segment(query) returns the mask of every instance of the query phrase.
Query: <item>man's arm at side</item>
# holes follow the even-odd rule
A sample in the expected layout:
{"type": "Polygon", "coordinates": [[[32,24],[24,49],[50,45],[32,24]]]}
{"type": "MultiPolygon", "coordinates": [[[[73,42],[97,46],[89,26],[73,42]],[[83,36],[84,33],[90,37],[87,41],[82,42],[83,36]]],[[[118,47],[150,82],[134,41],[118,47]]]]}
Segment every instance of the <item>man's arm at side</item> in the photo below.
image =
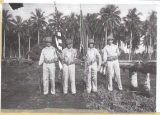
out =
{"type": "Polygon", "coordinates": [[[44,60],[43,50],[42,50],[39,61],[38,66],[39,64],[39,66],[43,64],[44,60]]]}

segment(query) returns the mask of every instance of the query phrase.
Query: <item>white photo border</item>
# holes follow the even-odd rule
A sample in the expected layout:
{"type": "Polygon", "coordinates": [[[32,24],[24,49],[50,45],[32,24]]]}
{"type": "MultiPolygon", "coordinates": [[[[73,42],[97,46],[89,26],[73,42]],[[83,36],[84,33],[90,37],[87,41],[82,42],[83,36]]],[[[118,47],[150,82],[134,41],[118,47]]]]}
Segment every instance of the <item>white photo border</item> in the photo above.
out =
{"type": "MultiPolygon", "coordinates": [[[[159,40],[158,38],[160,38],[160,2],[159,0],[105,0],[107,1],[103,0],[5,0],[2,2],[7,3],[52,3],[56,2],[58,4],[65,4],[63,3],[68,4],[154,4],[156,5],[157,13],[157,68],[156,83],[156,112],[160,112],[160,98],[157,97],[160,97],[160,71],[158,71],[160,68],[160,52],[158,52],[160,49],[160,39],[159,40]]],[[[1,78],[0,81],[1,83],[1,78]]],[[[1,85],[0,88],[1,90],[1,85]]],[[[1,64],[0,67],[1,68],[1,64]]],[[[1,73],[1,70],[0,71],[1,73]]]]}

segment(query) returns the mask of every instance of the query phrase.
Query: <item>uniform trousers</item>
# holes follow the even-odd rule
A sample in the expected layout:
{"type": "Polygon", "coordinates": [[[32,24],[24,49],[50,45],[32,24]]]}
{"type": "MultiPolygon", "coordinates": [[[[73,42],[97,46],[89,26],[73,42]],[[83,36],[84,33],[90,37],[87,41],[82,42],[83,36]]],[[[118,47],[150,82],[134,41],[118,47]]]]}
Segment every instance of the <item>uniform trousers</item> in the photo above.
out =
{"type": "Polygon", "coordinates": [[[51,64],[44,63],[43,66],[43,90],[44,94],[48,94],[49,90],[49,79],[51,82],[51,94],[55,94],[55,63],[49,63],[51,64]]]}
{"type": "Polygon", "coordinates": [[[118,85],[118,87],[121,91],[122,90],[122,86],[120,73],[120,69],[118,60],[114,60],[112,61],[107,61],[107,66],[108,80],[108,90],[111,91],[113,90],[113,80],[115,74],[115,79],[118,85]]]}
{"type": "Polygon", "coordinates": [[[76,92],[75,77],[75,64],[68,65],[64,64],[63,65],[63,92],[64,94],[68,93],[68,80],[70,80],[71,84],[71,90],[72,94],[75,94],[76,92]]]}
{"type": "Polygon", "coordinates": [[[87,92],[90,93],[92,89],[93,92],[97,92],[97,63],[96,62],[88,66],[88,70],[87,81],[87,92]]]}

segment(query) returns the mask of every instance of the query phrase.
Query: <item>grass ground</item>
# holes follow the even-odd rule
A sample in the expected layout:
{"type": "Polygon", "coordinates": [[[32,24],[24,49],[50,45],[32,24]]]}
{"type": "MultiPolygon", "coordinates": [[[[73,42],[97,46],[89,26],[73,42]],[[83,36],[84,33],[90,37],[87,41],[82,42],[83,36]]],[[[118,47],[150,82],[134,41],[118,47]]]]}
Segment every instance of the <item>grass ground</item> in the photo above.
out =
{"type": "MultiPolygon", "coordinates": [[[[85,86],[83,80],[83,68],[80,66],[76,66],[76,81],[77,93],[75,97],[69,93],[68,95],[63,95],[62,88],[61,79],[56,76],[56,95],[50,95],[45,96],[40,93],[39,86],[39,80],[42,75],[42,68],[38,70],[34,64],[30,66],[2,66],[2,109],[18,109],[22,110],[26,109],[30,109],[57,108],[74,109],[95,110],[101,110],[109,112],[155,112],[156,106],[156,76],[154,75],[151,76],[151,89],[152,97],[148,98],[143,95],[139,94],[133,93],[129,90],[130,86],[128,71],[121,71],[122,78],[122,82],[124,90],[120,92],[115,84],[113,92],[108,92],[106,87],[105,76],[98,74],[98,93],[96,94],[92,93],[88,95],[85,91],[85,86]]],[[[139,87],[143,86],[144,77],[140,74],[138,77],[139,87]]]]}

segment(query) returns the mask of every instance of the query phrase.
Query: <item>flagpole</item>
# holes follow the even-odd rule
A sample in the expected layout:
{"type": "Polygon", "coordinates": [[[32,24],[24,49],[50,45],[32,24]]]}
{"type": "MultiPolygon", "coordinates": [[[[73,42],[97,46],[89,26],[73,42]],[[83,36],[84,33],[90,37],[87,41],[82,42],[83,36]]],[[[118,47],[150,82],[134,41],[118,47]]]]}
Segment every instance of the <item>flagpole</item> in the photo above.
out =
{"type": "MultiPolygon", "coordinates": [[[[83,39],[87,36],[83,35],[85,34],[84,30],[83,19],[82,8],[80,3],[80,43],[81,41],[80,46],[80,51],[82,51],[83,58],[84,56],[86,58],[86,54],[85,49],[86,51],[85,47],[86,49],[85,44],[85,40],[83,39]]],[[[86,84],[87,80],[87,76],[88,70],[86,59],[85,58],[84,61],[84,75],[83,80],[86,84]]]]}
{"type": "Polygon", "coordinates": [[[82,28],[81,17],[82,12],[81,7],[81,3],[80,6],[80,21],[79,19],[80,23],[80,52],[82,48],[82,30],[81,32],[82,28]]]}

